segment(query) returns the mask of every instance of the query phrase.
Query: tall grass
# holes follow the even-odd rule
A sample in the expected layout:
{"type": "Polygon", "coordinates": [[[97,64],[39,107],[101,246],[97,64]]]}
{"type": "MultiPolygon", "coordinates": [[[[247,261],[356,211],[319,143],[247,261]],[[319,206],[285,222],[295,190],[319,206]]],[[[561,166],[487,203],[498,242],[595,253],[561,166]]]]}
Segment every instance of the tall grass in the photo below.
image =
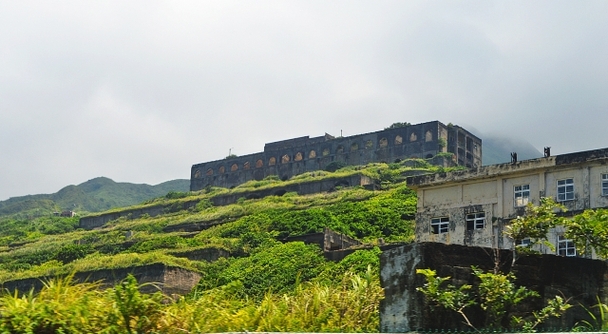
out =
{"type": "Polygon", "coordinates": [[[0,332],[15,333],[191,333],[210,332],[247,331],[342,332],[377,332],[379,323],[378,304],[383,295],[377,277],[368,272],[365,276],[347,273],[336,285],[325,285],[318,282],[300,284],[293,293],[279,294],[267,293],[261,301],[254,301],[246,297],[240,298],[235,297],[234,290],[240,289],[238,281],[217,289],[207,291],[172,302],[158,293],[146,295],[139,292],[139,286],[132,276],[115,287],[102,292],[96,284],[81,283],[73,284],[70,276],[46,282],[43,289],[37,293],[31,291],[22,295],[5,293],[0,296],[0,332]]]}

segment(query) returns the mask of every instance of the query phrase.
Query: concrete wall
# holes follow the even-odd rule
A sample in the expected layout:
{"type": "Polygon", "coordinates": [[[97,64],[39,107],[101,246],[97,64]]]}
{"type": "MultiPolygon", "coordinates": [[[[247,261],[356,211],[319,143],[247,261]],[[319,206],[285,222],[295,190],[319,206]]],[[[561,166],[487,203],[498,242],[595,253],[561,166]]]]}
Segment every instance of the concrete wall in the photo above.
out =
{"type": "MultiPolygon", "coordinates": [[[[118,269],[108,269],[76,273],[73,279],[77,282],[98,282],[102,283],[102,287],[106,288],[114,286],[126,278],[128,274],[131,274],[137,279],[138,283],[154,283],[165,295],[179,294],[183,295],[189,293],[200,280],[202,276],[198,273],[194,272],[182,268],[167,266],[163,264],[154,264],[150,265],[118,269]]],[[[43,282],[49,279],[49,277],[43,277],[39,278],[33,278],[4,282],[1,287],[11,292],[16,290],[20,292],[26,292],[32,289],[39,291],[43,286],[43,282]]],[[[142,288],[142,292],[151,293],[158,291],[153,285],[147,285],[142,288]]]]}
{"type": "Polygon", "coordinates": [[[283,181],[303,172],[321,170],[333,162],[343,162],[349,165],[359,165],[375,162],[385,162],[389,163],[409,158],[429,158],[439,153],[448,151],[455,154],[455,162],[468,167],[481,166],[481,140],[467,131],[457,126],[447,126],[437,121],[346,137],[336,138],[328,135],[314,138],[302,137],[266,144],[263,152],[192,165],[191,174],[191,191],[201,190],[208,186],[217,186],[230,188],[250,180],[260,180],[270,175],[278,175],[283,181]],[[447,143],[449,138],[454,138],[454,145],[441,148],[439,138],[447,143]],[[456,138],[463,138],[463,144],[459,146],[456,138]]]}
{"type": "MultiPolygon", "coordinates": [[[[560,202],[571,212],[579,212],[585,209],[604,207],[608,206],[608,196],[602,195],[602,174],[608,174],[608,149],[587,152],[583,154],[572,154],[528,160],[514,163],[486,166],[479,169],[449,173],[417,176],[408,178],[408,185],[416,190],[418,198],[416,221],[416,240],[420,242],[433,242],[490,247],[511,248],[511,242],[503,236],[503,230],[510,220],[525,213],[525,203],[516,203],[514,195],[516,186],[529,185],[529,202],[538,205],[542,197],[558,198],[558,181],[570,178],[574,180],[574,199],[560,202]],[[485,228],[478,230],[467,230],[466,215],[476,211],[485,213],[486,221],[485,228]],[[432,218],[448,217],[450,223],[448,233],[433,234],[431,226],[432,218]],[[605,155],[595,154],[599,152],[605,155]]],[[[549,240],[555,243],[563,231],[555,229],[550,232],[549,240]]],[[[540,247],[542,252],[555,252],[547,247],[540,247]]]]}
{"type": "MultiPolygon", "coordinates": [[[[451,283],[457,286],[464,284],[477,284],[470,267],[474,265],[484,270],[492,270],[496,263],[494,254],[499,254],[498,261],[500,269],[504,272],[514,272],[517,278],[516,283],[536,291],[540,294],[541,298],[528,300],[516,310],[522,314],[541,307],[550,299],[557,295],[570,299],[570,304],[575,305],[561,319],[554,319],[546,324],[546,328],[571,328],[576,322],[586,318],[587,312],[579,304],[590,306],[597,304],[596,296],[606,303],[608,295],[608,265],[604,261],[543,255],[531,256],[519,258],[512,267],[511,252],[504,250],[494,253],[494,249],[435,243],[414,243],[383,252],[381,256],[381,284],[385,291],[385,298],[380,305],[380,332],[405,332],[424,329],[467,329],[459,315],[454,312],[439,308],[433,309],[416,289],[424,284],[424,277],[415,273],[417,269],[429,268],[437,271],[439,276],[452,278],[451,283]]],[[[468,314],[476,327],[481,328],[485,320],[481,309],[471,309],[468,314]]]]}
{"type": "MultiPolygon", "coordinates": [[[[331,178],[325,178],[321,180],[313,180],[296,184],[290,184],[280,187],[274,187],[271,189],[253,190],[233,193],[215,196],[210,199],[213,205],[218,206],[233,204],[237,202],[240,198],[251,199],[257,199],[275,195],[281,196],[288,192],[295,192],[301,195],[314,194],[329,191],[333,191],[340,187],[362,186],[374,189],[375,185],[374,180],[361,174],[356,174],[347,177],[331,178]]],[[[111,221],[124,217],[131,219],[136,219],[146,214],[152,217],[171,212],[175,212],[195,207],[199,200],[194,201],[176,202],[165,205],[157,205],[135,209],[128,209],[116,212],[104,213],[98,215],[82,217],[79,221],[79,227],[85,229],[90,229],[99,228],[111,221]]],[[[168,226],[164,229],[165,232],[182,231],[192,232],[202,230],[222,222],[190,222],[185,224],[168,226]]]]}

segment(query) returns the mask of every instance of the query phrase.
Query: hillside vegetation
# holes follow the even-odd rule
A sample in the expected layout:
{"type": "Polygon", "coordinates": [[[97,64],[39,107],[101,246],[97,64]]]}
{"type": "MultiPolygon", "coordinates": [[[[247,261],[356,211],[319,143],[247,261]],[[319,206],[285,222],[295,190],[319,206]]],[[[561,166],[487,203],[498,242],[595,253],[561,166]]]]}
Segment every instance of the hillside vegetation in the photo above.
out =
{"type": "Polygon", "coordinates": [[[153,186],[144,184],[118,183],[108,178],[99,177],[77,185],[70,185],[53,194],[44,194],[15,197],[0,202],[0,217],[5,216],[16,218],[29,218],[45,216],[53,212],[60,212],[66,210],[72,210],[80,213],[104,211],[113,208],[133,205],[146,200],[162,196],[171,191],[185,192],[189,190],[189,180],[175,180],[166,182],[153,186]]]}
{"type": "MultiPolygon", "coordinates": [[[[444,170],[420,160],[410,160],[396,164],[373,164],[363,167],[347,167],[334,172],[307,173],[284,182],[272,177],[259,181],[252,181],[233,189],[211,188],[195,193],[170,192],[164,197],[145,202],[142,206],[158,203],[170,204],[198,200],[198,205],[187,210],[130,220],[125,217],[110,222],[100,229],[87,231],[79,229],[77,218],[44,217],[28,220],[10,218],[0,222],[0,282],[32,277],[59,276],[98,269],[123,268],[155,263],[162,263],[199,272],[203,277],[191,294],[169,303],[161,303],[163,296],[137,294],[136,282],[128,281],[102,293],[86,284],[68,284],[70,280],[50,282],[35,298],[41,306],[46,294],[60,293],[53,289],[72,291],[61,301],[49,297],[48,303],[59,303],[52,317],[63,326],[88,331],[113,328],[118,332],[136,332],[132,326],[143,326],[141,330],[166,332],[229,331],[378,331],[378,304],[382,296],[378,278],[379,264],[379,238],[383,243],[412,241],[417,197],[405,184],[403,176],[412,171],[438,172],[444,170]],[[375,179],[381,190],[370,190],[359,187],[337,189],[333,192],[303,196],[293,193],[248,200],[243,197],[236,204],[214,207],[209,199],[217,194],[234,193],[320,178],[329,178],[361,172],[375,179]],[[320,247],[299,242],[281,243],[279,239],[321,231],[327,227],[368,244],[339,262],[326,262],[320,247]],[[228,251],[231,257],[212,262],[188,260],[186,253],[210,248],[228,251]],[[124,295],[135,295],[144,313],[131,315],[129,322],[119,315],[129,310],[119,307],[124,295]],[[191,223],[211,227],[196,233],[162,232],[166,228],[191,223]],[[98,324],[78,317],[85,309],[98,324]]],[[[16,305],[18,297],[8,294],[0,303],[0,329],[16,332],[11,316],[28,318],[21,326],[60,326],[34,320],[48,312],[48,308],[35,308],[33,299],[20,299],[21,312],[16,305]]]]}

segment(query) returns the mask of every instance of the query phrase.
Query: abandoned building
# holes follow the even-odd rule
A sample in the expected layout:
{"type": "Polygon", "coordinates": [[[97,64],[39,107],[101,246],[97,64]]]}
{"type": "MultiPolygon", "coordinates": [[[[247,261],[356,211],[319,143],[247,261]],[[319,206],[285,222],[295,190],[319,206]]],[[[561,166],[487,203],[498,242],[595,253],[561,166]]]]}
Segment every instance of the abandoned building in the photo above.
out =
{"type": "MultiPolygon", "coordinates": [[[[608,148],[601,149],[551,156],[545,149],[545,157],[517,162],[515,156],[511,163],[493,165],[449,173],[415,176],[408,179],[408,186],[416,190],[418,199],[417,208],[415,237],[418,242],[429,242],[509,249],[514,245],[504,236],[503,231],[511,219],[524,214],[526,205],[530,203],[538,205],[541,197],[549,197],[564,205],[572,215],[587,209],[608,207],[608,148]]],[[[541,253],[576,257],[576,251],[572,241],[563,237],[563,229],[557,228],[550,232],[550,241],[555,247],[555,251],[545,246],[538,249],[541,253]]]]}
{"type": "Polygon", "coordinates": [[[348,165],[361,165],[374,162],[394,162],[409,158],[430,158],[442,152],[449,152],[453,154],[453,163],[469,167],[480,167],[482,160],[482,140],[461,127],[449,124],[447,126],[438,121],[424,123],[394,128],[363,134],[345,137],[335,137],[328,134],[311,138],[307,136],[265,144],[264,151],[242,156],[230,156],[224,159],[192,165],[190,190],[195,191],[203,189],[208,186],[216,186],[230,188],[251,180],[261,180],[270,175],[277,175],[284,181],[295,175],[311,171],[322,170],[333,162],[342,162],[348,165]]]}

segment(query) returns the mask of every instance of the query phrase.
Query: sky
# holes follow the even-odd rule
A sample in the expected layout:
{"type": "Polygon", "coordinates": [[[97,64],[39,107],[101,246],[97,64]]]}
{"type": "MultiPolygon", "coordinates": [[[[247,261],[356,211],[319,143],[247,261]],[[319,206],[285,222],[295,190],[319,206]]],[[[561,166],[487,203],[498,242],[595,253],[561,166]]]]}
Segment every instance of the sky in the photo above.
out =
{"type": "Polygon", "coordinates": [[[151,1],[56,1],[0,0],[0,200],[30,194],[53,193],[64,187],[104,175],[118,182],[156,184],[175,179],[189,179],[192,164],[262,151],[265,143],[301,136],[348,135],[377,131],[397,122],[419,123],[436,120],[460,125],[480,136],[501,136],[526,141],[539,150],[550,145],[554,154],[608,147],[608,1],[354,1],[264,1],[151,1]]]}

